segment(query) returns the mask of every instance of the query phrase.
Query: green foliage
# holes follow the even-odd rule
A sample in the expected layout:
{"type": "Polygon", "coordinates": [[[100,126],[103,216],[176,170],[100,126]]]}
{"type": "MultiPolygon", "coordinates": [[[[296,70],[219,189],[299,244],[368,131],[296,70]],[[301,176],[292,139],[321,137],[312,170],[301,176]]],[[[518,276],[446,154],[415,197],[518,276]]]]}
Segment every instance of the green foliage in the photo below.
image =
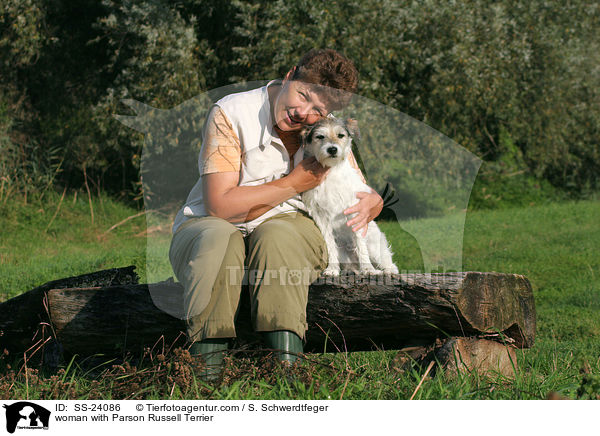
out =
{"type": "MultiPolygon", "coordinates": [[[[24,156],[33,166],[42,167],[51,175],[54,169],[41,154],[56,149],[62,172],[58,180],[63,185],[79,188],[87,183],[90,188],[128,196],[139,194],[139,162],[143,140],[115,120],[112,115],[127,111],[119,103],[122,98],[133,98],[158,106],[172,106],[195,95],[207,85],[201,70],[214,80],[215,69],[209,64],[214,60],[209,46],[196,38],[194,16],[186,20],[167,1],[123,2],[104,1],[101,5],[91,0],[77,3],[56,2],[42,8],[31,3],[9,2],[0,22],[6,24],[0,44],[11,47],[11,57],[2,57],[3,64],[18,68],[9,76],[5,75],[11,93],[4,93],[6,103],[14,106],[22,94],[26,102],[35,101],[35,121],[25,125],[12,115],[12,136],[23,136],[20,146],[24,156]],[[7,32],[21,22],[28,25],[17,32],[7,32]],[[40,26],[46,31],[42,36],[40,26]]],[[[19,188],[23,191],[27,184],[21,180],[19,188]]],[[[31,188],[43,186],[39,183],[31,188]]]]}
{"type": "Polygon", "coordinates": [[[30,64],[35,61],[44,45],[45,34],[43,28],[46,10],[42,1],[34,0],[5,0],[0,7],[0,49],[3,54],[0,66],[4,80],[8,77],[14,78],[16,71],[15,67],[19,67],[30,64]]]}
{"type": "Polygon", "coordinates": [[[13,146],[9,136],[9,132],[13,122],[8,111],[8,105],[5,99],[1,95],[0,100],[0,200],[3,200],[4,198],[9,196],[12,189],[11,185],[15,178],[13,174],[10,174],[14,167],[12,163],[12,156],[10,156],[13,146]]]}
{"type": "Polygon", "coordinates": [[[499,135],[499,157],[493,161],[484,161],[472,190],[470,201],[470,208],[485,209],[525,206],[547,203],[566,196],[563,192],[552,186],[548,180],[541,178],[536,178],[525,163],[523,153],[516,145],[506,130],[502,128],[499,135]]]}
{"type": "Polygon", "coordinates": [[[132,98],[157,107],[171,107],[198,94],[206,85],[207,78],[203,72],[210,78],[214,59],[208,46],[196,38],[194,16],[186,22],[177,11],[168,6],[168,2],[158,0],[141,3],[132,1],[116,2],[108,0],[102,2],[108,12],[108,16],[100,17],[94,27],[100,35],[87,43],[92,47],[100,47],[106,51],[107,63],[101,67],[101,71],[112,78],[107,88],[103,90],[98,101],[83,116],[88,118],[95,141],[78,141],[83,146],[92,146],[90,150],[77,150],[77,154],[90,160],[84,161],[80,165],[93,166],[96,173],[104,174],[116,165],[125,167],[123,176],[131,185],[122,184],[121,188],[126,191],[135,190],[139,194],[138,172],[143,142],[143,138],[123,126],[113,118],[114,114],[126,112],[120,101],[126,98],[132,98]]]}
{"type": "Polygon", "coordinates": [[[0,7],[0,91],[0,200],[5,201],[10,196],[18,192],[26,196],[29,191],[45,186],[49,180],[53,168],[50,164],[51,159],[40,150],[37,139],[32,135],[32,125],[36,112],[28,100],[26,90],[18,79],[21,72],[37,62],[46,43],[47,33],[44,28],[44,20],[46,12],[43,2],[34,0],[6,0],[0,7]]]}
{"type": "MultiPolygon", "coordinates": [[[[282,77],[308,48],[325,47],[338,49],[356,62],[361,78],[359,93],[423,121],[484,159],[480,192],[471,201],[478,208],[518,201],[518,185],[528,186],[526,198],[557,197],[557,189],[577,198],[597,190],[600,167],[599,122],[600,111],[599,36],[600,6],[583,0],[555,1],[447,1],[338,0],[334,2],[249,0],[220,1],[216,0],[170,2],[166,0],[51,2],[6,0],[0,10],[0,97],[6,107],[3,148],[12,143],[23,157],[12,166],[7,158],[3,168],[10,174],[35,170],[60,184],[80,188],[87,182],[94,188],[129,197],[140,195],[139,166],[143,137],[119,124],[112,115],[129,113],[119,100],[129,97],[159,108],[171,108],[202,92],[237,82],[282,77]],[[53,150],[53,159],[47,160],[47,150],[53,150]],[[511,147],[506,147],[505,137],[510,137],[511,147]]],[[[39,189],[49,180],[30,175],[27,184],[21,176],[11,176],[16,191],[32,183],[39,189]]],[[[387,171],[405,165],[391,151],[386,158],[387,171]]],[[[391,172],[374,176],[390,180],[391,172]]]]}
{"type": "Polygon", "coordinates": [[[15,126],[22,125],[28,121],[28,116],[24,115],[23,109],[7,95],[12,95],[10,91],[0,89],[0,202],[5,202],[17,193],[22,195],[26,199],[30,194],[37,195],[50,188],[60,170],[60,150],[53,148],[44,150],[39,145],[36,138],[28,137],[24,131],[16,132],[15,126]]]}
{"type": "Polygon", "coordinates": [[[463,2],[442,2],[434,0],[401,3],[383,0],[368,2],[343,0],[324,5],[317,2],[237,2],[244,20],[235,30],[246,38],[246,45],[235,48],[237,65],[248,67],[252,78],[284,74],[295,61],[298,53],[313,47],[333,47],[343,52],[356,62],[361,74],[360,94],[392,106],[430,125],[493,164],[488,170],[495,171],[509,153],[523,155],[515,171],[524,171],[536,185],[546,180],[555,186],[578,194],[598,187],[599,146],[597,140],[599,114],[598,34],[594,32],[600,19],[600,7],[583,2],[489,2],[482,0],[463,2]],[[501,134],[511,135],[514,147],[510,149],[503,148],[501,134]]]}

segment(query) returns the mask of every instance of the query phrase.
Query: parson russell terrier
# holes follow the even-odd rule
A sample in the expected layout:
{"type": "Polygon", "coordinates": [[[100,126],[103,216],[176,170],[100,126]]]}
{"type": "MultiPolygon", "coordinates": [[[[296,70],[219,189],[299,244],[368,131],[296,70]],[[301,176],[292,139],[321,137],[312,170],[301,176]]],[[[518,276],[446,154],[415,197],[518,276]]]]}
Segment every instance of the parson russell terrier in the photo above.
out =
{"type": "Polygon", "coordinates": [[[362,237],[362,230],[355,232],[346,224],[349,218],[342,212],[357,203],[356,192],[371,192],[370,188],[364,183],[356,170],[352,167],[347,158],[351,151],[352,138],[359,134],[356,120],[343,121],[332,117],[322,119],[313,125],[305,127],[301,133],[305,157],[314,156],[322,166],[331,168],[323,182],[314,188],[302,193],[302,200],[308,212],[318,226],[325,240],[329,256],[329,263],[323,275],[340,275],[340,268],[357,269],[362,273],[398,273],[398,269],[392,260],[392,252],[385,236],[373,220],[368,225],[366,237],[362,237]]]}

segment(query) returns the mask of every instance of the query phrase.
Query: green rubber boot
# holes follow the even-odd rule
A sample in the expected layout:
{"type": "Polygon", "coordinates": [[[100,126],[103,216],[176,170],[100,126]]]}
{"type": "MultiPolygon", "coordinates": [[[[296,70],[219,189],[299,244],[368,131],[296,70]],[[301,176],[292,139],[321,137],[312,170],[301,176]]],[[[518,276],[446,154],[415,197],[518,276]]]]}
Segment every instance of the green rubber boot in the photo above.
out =
{"type": "Polygon", "coordinates": [[[275,354],[281,361],[286,361],[291,364],[298,360],[299,356],[303,351],[302,339],[292,331],[273,331],[271,332],[265,332],[264,336],[267,347],[277,350],[275,354]]]}
{"type": "Polygon", "coordinates": [[[215,381],[219,376],[223,367],[223,361],[225,353],[228,349],[229,338],[215,338],[213,339],[205,339],[199,342],[194,342],[190,347],[189,351],[192,356],[201,356],[204,360],[206,364],[206,368],[199,374],[201,378],[206,381],[215,381]]]}

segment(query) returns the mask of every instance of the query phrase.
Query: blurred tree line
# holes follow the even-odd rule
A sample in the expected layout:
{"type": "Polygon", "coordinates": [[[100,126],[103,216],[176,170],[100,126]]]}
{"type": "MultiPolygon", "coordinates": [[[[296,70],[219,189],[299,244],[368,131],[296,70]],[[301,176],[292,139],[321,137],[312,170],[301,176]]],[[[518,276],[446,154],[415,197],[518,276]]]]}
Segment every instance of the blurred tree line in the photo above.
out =
{"type": "Polygon", "coordinates": [[[361,79],[359,94],[393,107],[437,129],[485,160],[480,176],[489,190],[502,180],[513,180],[512,189],[518,192],[522,184],[545,185],[577,198],[599,190],[600,138],[600,4],[582,0],[469,0],[465,1],[429,0],[400,1],[386,0],[230,0],[76,0],[3,0],[0,10],[0,191],[2,198],[59,188],[79,189],[87,182],[91,190],[106,191],[128,200],[140,199],[139,165],[143,136],[120,124],[112,115],[132,112],[120,102],[128,97],[162,109],[170,108],[205,91],[236,82],[282,77],[304,52],[317,46],[340,50],[357,64],[361,79]]]}

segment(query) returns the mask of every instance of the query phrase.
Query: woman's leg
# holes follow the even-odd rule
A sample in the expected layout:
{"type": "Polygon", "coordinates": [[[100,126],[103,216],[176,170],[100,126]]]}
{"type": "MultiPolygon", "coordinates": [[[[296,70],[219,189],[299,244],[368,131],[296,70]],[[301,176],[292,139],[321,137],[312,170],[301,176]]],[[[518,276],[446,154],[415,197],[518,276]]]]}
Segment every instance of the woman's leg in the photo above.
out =
{"type": "Polygon", "coordinates": [[[328,255],[324,240],[318,228],[310,218],[301,213],[276,215],[261,224],[249,235],[247,261],[249,286],[253,324],[256,331],[266,332],[281,331],[291,332],[303,339],[307,328],[306,319],[306,310],[309,286],[327,266],[328,255]]]}
{"type": "Polygon", "coordinates": [[[169,256],[176,276],[184,288],[184,310],[187,326],[188,339],[193,342],[207,339],[236,337],[234,322],[239,303],[244,269],[245,245],[241,232],[229,222],[217,217],[191,218],[183,224],[173,236],[169,256]]]}

